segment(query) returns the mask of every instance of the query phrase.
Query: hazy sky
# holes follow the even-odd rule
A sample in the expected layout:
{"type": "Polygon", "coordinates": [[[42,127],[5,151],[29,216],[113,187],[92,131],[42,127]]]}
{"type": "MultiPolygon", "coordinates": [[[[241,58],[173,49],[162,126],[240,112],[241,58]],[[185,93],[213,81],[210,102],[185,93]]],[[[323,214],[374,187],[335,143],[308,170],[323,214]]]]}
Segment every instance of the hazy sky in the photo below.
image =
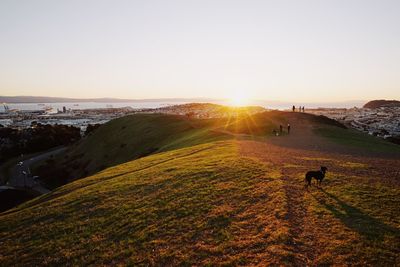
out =
{"type": "Polygon", "coordinates": [[[134,98],[183,97],[204,97],[227,98],[232,94],[240,94],[253,98],[269,100],[312,101],[333,101],[384,98],[400,98],[400,1],[366,0],[267,1],[199,0],[166,1],[68,0],[64,1],[0,0],[0,95],[36,95],[74,97],[111,97],[134,98]]]}

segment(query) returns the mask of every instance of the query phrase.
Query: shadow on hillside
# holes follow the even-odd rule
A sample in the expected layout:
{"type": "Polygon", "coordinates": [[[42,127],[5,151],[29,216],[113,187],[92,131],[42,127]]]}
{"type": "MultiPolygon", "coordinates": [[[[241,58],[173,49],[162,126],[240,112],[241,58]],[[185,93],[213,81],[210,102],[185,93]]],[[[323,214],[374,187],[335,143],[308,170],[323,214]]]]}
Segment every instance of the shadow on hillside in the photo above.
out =
{"type": "Polygon", "coordinates": [[[323,206],[345,225],[351,229],[357,232],[361,235],[370,240],[380,241],[384,240],[385,235],[400,237],[400,231],[393,227],[384,223],[377,219],[370,216],[359,209],[346,203],[338,198],[338,197],[321,189],[321,192],[328,198],[320,197],[313,195],[314,198],[323,206]]]}
{"type": "Polygon", "coordinates": [[[174,160],[179,159],[193,155],[204,151],[213,148],[213,147],[208,147],[195,150],[188,153],[163,160],[140,168],[119,173],[110,176],[106,176],[92,181],[85,184],[79,183],[64,190],[56,190],[38,197],[30,202],[25,204],[25,206],[18,209],[13,209],[9,211],[6,211],[0,215],[13,213],[22,210],[29,208],[48,201],[53,200],[68,194],[76,190],[80,190],[84,188],[110,180],[119,177],[148,169],[174,160]]]}

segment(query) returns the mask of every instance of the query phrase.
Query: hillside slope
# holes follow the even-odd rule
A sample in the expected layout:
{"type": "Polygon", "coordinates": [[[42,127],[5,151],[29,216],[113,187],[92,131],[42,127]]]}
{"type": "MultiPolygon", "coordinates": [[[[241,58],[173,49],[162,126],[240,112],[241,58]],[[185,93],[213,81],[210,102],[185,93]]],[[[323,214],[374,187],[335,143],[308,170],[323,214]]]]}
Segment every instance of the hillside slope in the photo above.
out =
{"type": "Polygon", "coordinates": [[[50,161],[43,165],[36,168],[35,173],[39,175],[51,187],[58,186],[70,181],[93,174],[106,168],[112,166],[155,153],[174,149],[218,140],[222,140],[230,137],[222,133],[210,130],[210,122],[206,121],[190,119],[180,116],[153,114],[137,114],[113,120],[103,125],[88,136],[75,145],[69,148],[63,155],[50,161]]]}
{"type": "Polygon", "coordinates": [[[392,156],[400,156],[400,146],[348,129],[341,124],[325,117],[302,113],[272,111],[250,115],[244,112],[231,118],[202,120],[180,116],[156,114],[138,114],[113,120],[98,129],[75,145],[71,147],[62,155],[57,158],[50,160],[34,169],[34,173],[42,178],[48,186],[53,188],[74,180],[90,175],[109,167],[152,154],[214,141],[240,138],[251,139],[264,139],[273,144],[288,147],[347,154],[394,157],[392,156]],[[283,125],[283,131],[278,137],[274,137],[273,130],[279,131],[279,125],[283,125]],[[291,134],[287,134],[286,125],[291,124],[291,134]]]}
{"type": "Polygon", "coordinates": [[[383,266],[399,264],[400,220],[400,181],[396,167],[400,161],[339,155],[283,147],[259,141],[238,140],[214,142],[152,155],[107,169],[95,175],[71,183],[8,212],[0,214],[0,261],[5,265],[111,265],[228,265],[286,264],[291,265],[379,265],[383,266]],[[313,188],[308,192],[303,189],[304,172],[321,165],[328,166],[328,173],[322,189],[313,188]]]}

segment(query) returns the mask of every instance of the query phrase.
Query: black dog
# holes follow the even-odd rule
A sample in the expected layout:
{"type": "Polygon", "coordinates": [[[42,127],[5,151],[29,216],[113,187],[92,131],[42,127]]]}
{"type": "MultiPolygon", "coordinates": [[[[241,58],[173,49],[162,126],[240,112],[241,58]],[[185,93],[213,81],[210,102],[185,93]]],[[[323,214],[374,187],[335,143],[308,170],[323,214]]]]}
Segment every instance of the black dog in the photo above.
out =
{"type": "Polygon", "coordinates": [[[305,178],[306,185],[304,186],[307,188],[312,185],[311,184],[312,178],[315,178],[317,181],[317,185],[321,185],[322,180],[324,179],[327,168],[322,166],[321,167],[320,171],[310,171],[306,173],[305,178]]]}

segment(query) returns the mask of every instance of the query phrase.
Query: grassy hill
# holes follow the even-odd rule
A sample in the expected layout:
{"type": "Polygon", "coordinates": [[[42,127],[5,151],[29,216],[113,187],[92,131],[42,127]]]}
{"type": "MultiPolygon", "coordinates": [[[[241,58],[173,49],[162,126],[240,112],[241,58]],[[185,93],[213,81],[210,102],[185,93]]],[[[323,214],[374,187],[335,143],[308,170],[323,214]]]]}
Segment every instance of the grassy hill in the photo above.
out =
{"type": "Polygon", "coordinates": [[[198,119],[182,116],[159,114],[137,114],[113,120],[105,124],[75,145],[70,147],[65,153],[56,158],[40,164],[34,168],[34,173],[40,176],[47,186],[53,188],[64,184],[73,180],[91,175],[108,167],[153,154],[166,151],[219,140],[234,139],[236,134],[271,135],[273,129],[278,129],[277,123],[272,120],[284,118],[272,113],[261,113],[249,116],[241,107],[238,111],[238,116],[220,119],[198,119]]]}
{"type": "Polygon", "coordinates": [[[281,145],[291,147],[300,145],[304,148],[310,148],[319,142],[318,150],[324,149],[328,151],[337,150],[341,153],[350,153],[361,154],[365,152],[375,155],[400,156],[400,146],[348,129],[336,121],[321,116],[299,113],[272,111],[250,115],[242,110],[239,114],[230,118],[201,120],[182,116],[159,114],[137,114],[113,120],[104,125],[56,158],[40,164],[34,168],[34,173],[40,176],[49,188],[54,188],[76,179],[88,176],[109,167],[156,153],[214,141],[241,138],[272,138],[272,130],[279,130],[279,125],[283,125],[285,130],[277,140],[281,145]],[[290,122],[292,129],[292,135],[287,137],[286,126],[290,122]],[[329,140],[318,141],[317,136],[322,136],[329,140]]]}
{"type": "Polygon", "coordinates": [[[67,264],[86,265],[90,264],[107,265],[129,264],[134,265],[236,265],[269,263],[274,264],[370,264],[393,265],[398,262],[400,214],[398,210],[400,195],[398,180],[394,176],[393,162],[386,160],[377,161],[348,157],[338,157],[314,152],[289,149],[254,141],[222,141],[209,143],[152,155],[107,169],[95,175],[76,181],[1,215],[0,226],[0,259],[3,265],[59,265],[67,264]],[[310,192],[304,191],[302,182],[304,171],[314,168],[321,164],[328,166],[329,172],[322,191],[312,187],[310,192]],[[379,175],[385,169],[386,175],[379,175]]]}
{"type": "Polygon", "coordinates": [[[182,116],[178,116],[155,114],[138,114],[113,120],[103,125],[89,136],[70,148],[62,155],[58,158],[49,161],[45,164],[37,167],[35,171],[39,176],[43,177],[45,182],[50,186],[58,186],[72,180],[86,176],[115,165],[155,153],[228,138],[225,134],[210,130],[211,122],[199,120],[189,119],[182,116]]]}
{"type": "Polygon", "coordinates": [[[359,135],[327,119],[306,114],[271,112],[249,117],[241,117],[222,120],[194,120],[176,116],[146,115],[128,117],[113,121],[100,128],[70,151],[87,151],[89,157],[104,159],[103,151],[109,151],[111,164],[117,164],[85,178],[72,182],[0,215],[0,261],[4,266],[15,265],[157,265],[273,265],[370,265],[391,266],[400,264],[400,210],[399,157],[384,158],[399,152],[398,147],[363,134],[359,135]],[[321,189],[313,187],[307,192],[303,186],[304,172],[327,166],[329,171],[321,189]],[[288,123],[292,124],[292,131],[281,136],[271,136],[271,130],[288,123]],[[139,149],[129,162],[118,164],[118,160],[126,160],[132,152],[118,158],[125,147],[133,146],[139,149]],[[378,158],[368,147],[381,147],[378,158]],[[120,142],[128,144],[121,148],[120,142]],[[357,140],[345,143],[350,138],[357,140]]]}
{"type": "Polygon", "coordinates": [[[354,129],[345,129],[338,127],[334,127],[326,125],[322,125],[314,129],[315,133],[328,139],[332,141],[336,144],[344,146],[351,148],[357,148],[376,155],[384,155],[396,157],[400,157],[400,146],[398,145],[384,140],[373,136],[370,136],[354,129]]]}

